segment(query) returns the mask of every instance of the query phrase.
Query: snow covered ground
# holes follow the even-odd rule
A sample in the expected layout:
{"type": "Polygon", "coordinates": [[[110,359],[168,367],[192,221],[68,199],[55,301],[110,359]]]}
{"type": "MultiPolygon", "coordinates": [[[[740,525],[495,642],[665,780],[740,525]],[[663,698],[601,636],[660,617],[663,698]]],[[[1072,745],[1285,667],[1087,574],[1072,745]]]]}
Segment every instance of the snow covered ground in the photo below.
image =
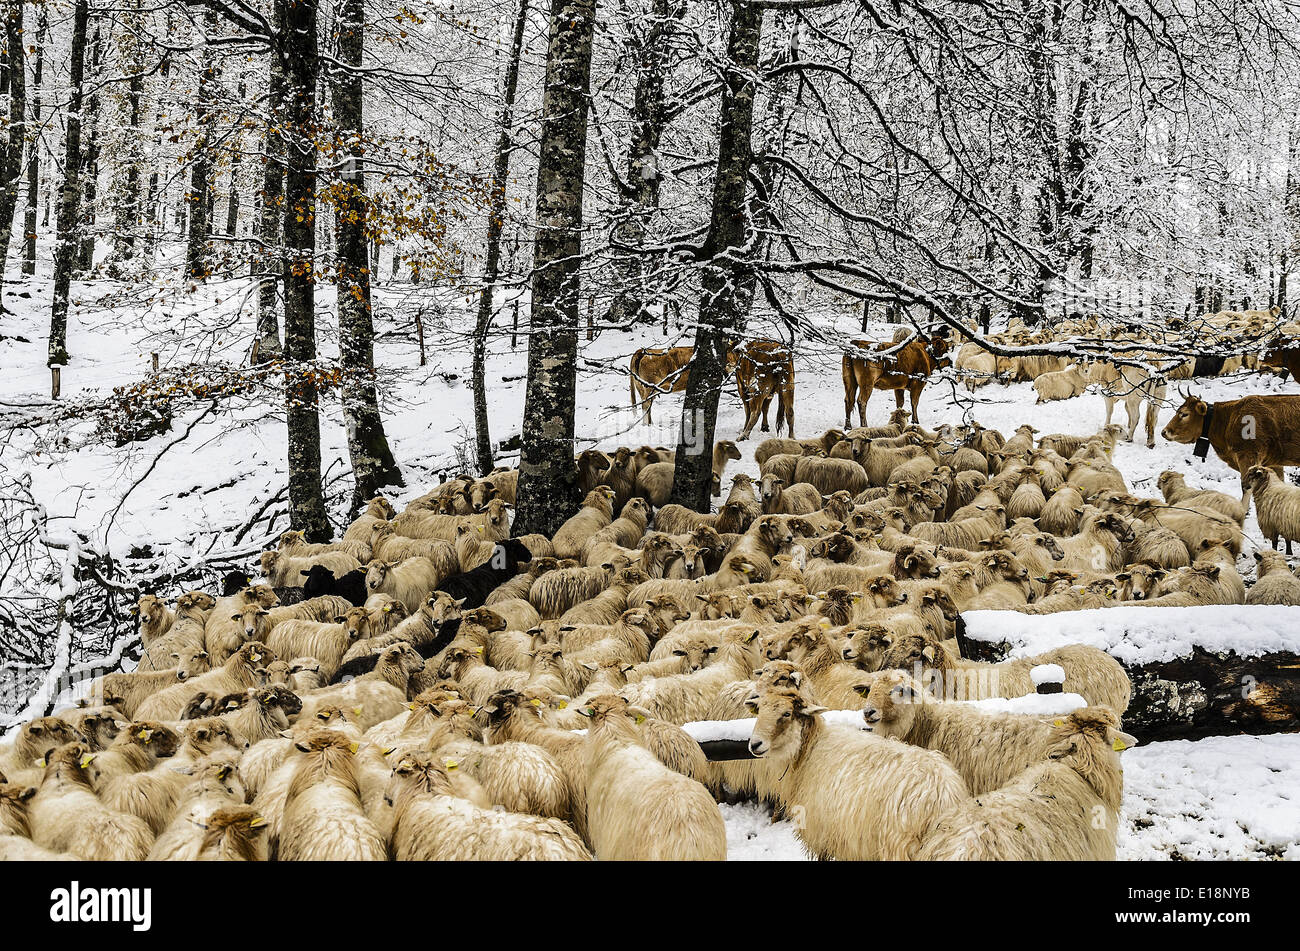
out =
{"type": "MultiPolygon", "coordinates": [[[[120,450],[105,445],[83,424],[65,429],[54,443],[47,432],[17,431],[0,448],[0,476],[30,473],[33,494],[51,515],[52,532],[74,528],[118,554],[147,543],[179,565],[215,542],[213,527],[236,527],[285,483],[283,424],[273,406],[238,405],[197,422],[186,439],[159,456],[200,415],[197,409],[177,417],[171,431],[120,450]]],[[[1125,824],[1120,854],[1127,859],[1300,857],[1300,735],[1160,743],[1126,752],[1125,824]]],[[[472,404],[469,384],[471,301],[427,288],[393,286],[375,292],[378,361],[387,432],[410,485],[397,501],[422,493],[440,470],[458,469],[457,446],[472,436],[472,404]],[[424,313],[428,366],[419,367],[411,315],[424,313]]],[[[241,363],[251,341],[251,299],[247,282],[214,282],[192,293],[182,286],[142,290],[102,281],[74,286],[68,338],[72,361],[62,376],[65,402],[139,381],[148,371],[149,353],[159,352],[162,368],[215,357],[241,363]]],[[[579,447],[675,443],[680,395],[656,401],[654,427],[642,427],[628,410],[627,359],[638,346],[688,342],[680,330],[665,336],[653,327],[632,332],[605,331],[592,343],[580,340],[579,447]]],[[[1028,421],[1041,432],[1093,432],[1103,423],[1104,403],[1096,394],[1036,407],[1030,384],[985,387],[972,394],[942,380],[925,390],[919,415],[924,426],[974,419],[1007,432],[1028,421]]],[[[44,361],[50,291],[47,281],[8,284],[0,327],[0,412],[49,404],[49,376],[44,361]]],[[[1155,495],[1158,472],[1175,467],[1192,483],[1238,492],[1238,477],[1213,455],[1198,461],[1188,447],[1157,439],[1156,449],[1123,442],[1114,457],[1135,493],[1155,495]]],[[[826,345],[806,345],[797,354],[796,427],[803,436],[844,424],[838,352],[826,345]]],[[[506,331],[492,340],[487,374],[492,435],[498,442],[517,434],[522,410],[527,338],[513,351],[506,331]]],[[[758,805],[725,807],[733,859],[797,858],[803,854],[788,823],[773,823],[758,805]]],[[[1300,385],[1267,376],[1196,382],[1194,390],[1212,400],[1263,392],[1300,393],[1300,385]]],[[[322,458],[328,481],[345,475],[348,457],[337,402],[325,399],[322,416],[322,458]]],[[[337,354],[331,292],[319,294],[322,358],[337,354]]],[[[729,390],[720,410],[718,438],[735,437],[743,420],[739,405],[729,390]]],[[[1250,579],[1258,531],[1252,515],[1239,568],[1250,579]]],[[[894,404],[889,394],[875,394],[869,408],[871,423],[882,423],[894,404]]],[[[751,452],[763,436],[756,431],[733,470],[758,474],[751,452]]],[[[826,317],[822,323],[846,336],[859,334],[853,319],[826,317]]],[[[257,543],[286,527],[282,519],[248,540],[257,543]]],[[[508,304],[496,324],[508,330],[508,304]]]]}

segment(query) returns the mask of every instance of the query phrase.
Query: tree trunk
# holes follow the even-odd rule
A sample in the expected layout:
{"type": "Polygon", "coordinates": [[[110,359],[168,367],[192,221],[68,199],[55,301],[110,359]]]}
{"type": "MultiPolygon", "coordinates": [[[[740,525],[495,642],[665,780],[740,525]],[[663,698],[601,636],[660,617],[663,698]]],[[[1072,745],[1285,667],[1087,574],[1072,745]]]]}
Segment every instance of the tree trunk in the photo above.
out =
{"type": "Polygon", "coordinates": [[[314,325],[315,309],[315,275],[316,92],[319,75],[317,27],[317,0],[275,0],[282,11],[284,29],[279,35],[278,54],[282,56],[287,102],[283,232],[287,256],[285,296],[285,329],[286,387],[290,518],[293,529],[303,531],[309,541],[327,541],[333,535],[323,499],[317,389],[314,376],[316,353],[314,325]]]}
{"type": "Polygon", "coordinates": [[[83,274],[92,270],[94,265],[95,243],[94,230],[96,219],[97,190],[99,167],[99,142],[98,135],[100,99],[97,80],[101,72],[103,53],[100,31],[97,27],[91,43],[91,84],[92,92],[88,99],[82,126],[88,138],[83,157],[84,202],[82,211],[80,242],[77,255],[76,272],[83,274]]]}
{"type": "Polygon", "coordinates": [[[630,250],[614,252],[615,294],[606,317],[611,324],[647,320],[644,280],[645,270],[643,258],[637,250],[644,242],[649,220],[659,203],[660,177],[658,153],[660,140],[666,125],[664,86],[668,55],[668,44],[675,21],[681,17],[682,8],[678,0],[651,0],[651,10],[643,31],[634,29],[628,45],[637,73],[632,112],[632,137],[627,156],[626,187],[620,212],[623,219],[615,228],[616,241],[630,250]]]}
{"type": "Polygon", "coordinates": [[[122,268],[136,257],[138,232],[142,224],[141,189],[142,169],[146,160],[142,150],[144,145],[141,127],[143,108],[144,79],[147,68],[140,38],[144,23],[138,0],[121,13],[126,28],[118,32],[117,43],[122,66],[129,74],[125,96],[118,101],[119,119],[125,126],[124,155],[114,157],[120,176],[117,184],[110,270],[122,273],[122,268]]]}
{"type": "Polygon", "coordinates": [[[0,158],[0,296],[4,293],[5,266],[17,205],[20,181],[23,169],[23,149],[27,131],[26,116],[26,73],[24,53],[23,18],[23,3],[10,0],[5,6],[4,28],[5,34],[5,54],[3,74],[0,80],[6,88],[9,100],[9,119],[8,138],[0,158]]]}
{"type": "Polygon", "coordinates": [[[535,213],[536,226],[528,366],[514,535],[538,532],[551,536],[575,510],[579,502],[573,443],[576,396],[576,361],[579,312],[579,277],[589,86],[596,0],[552,0],[551,7],[535,213]]]}
{"type": "MultiPolygon", "coordinates": [[[[258,362],[276,359],[282,352],[276,306],[278,296],[283,288],[284,268],[283,245],[281,228],[284,216],[284,165],[285,143],[280,130],[281,110],[287,92],[282,58],[273,52],[269,59],[268,98],[268,119],[265,130],[265,155],[259,217],[257,230],[260,251],[255,260],[260,276],[257,307],[257,344],[258,362]]],[[[272,5],[272,26],[277,36],[284,33],[283,4],[277,2],[272,5]]]]}
{"type": "Polygon", "coordinates": [[[472,380],[476,436],[476,454],[480,475],[487,475],[494,465],[487,408],[485,376],[486,347],[491,318],[495,285],[499,276],[502,231],[506,212],[506,187],[509,170],[514,106],[524,33],[529,11],[529,0],[520,0],[513,33],[511,55],[507,68],[496,150],[488,222],[483,280],[477,311],[473,345],[472,380]]]}
{"type": "Polygon", "coordinates": [[[378,405],[373,358],[373,332],[363,156],[364,128],[363,102],[364,0],[341,0],[337,18],[337,43],[339,60],[356,71],[337,71],[333,84],[334,114],[339,127],[337,139],[349,143],[349,153],[340,177],[337,222],[338,306],[341,360],[345,374],[342,385],[342,406],[354,479],[351,510],[354,516],[385,485],[403,486],[404,482],[388,443],[378,405]]]}
{"type": "Polygon", "coordinates": [[[81,116],[84,88],[84,55],[88,14],[88,0],[76,0],[74,8],[70,63],[70,93],[66,123],[64,173],[56,226],[51,323],[47,363],[52,366],[67,364],[66,334],[71,278],[77,250],[77,227],[80,190],[81,116]]]}
{"type": "Polygon", "coordinates": [[[29,137],[30,141],[27,163],[27,198],[24,219],[25,240],[22,274],[35,275],[38,206],[40,198],[40,161],[41,93],[43,70],[43,46],[48,28],[48,12],[46,6],[40,6],[33,77],[32,104],[32,120],[29,137]]]}
{"type": "MultiPolygon", "coordinates": [[[[187,198],[189,213],[186,260],[187,271],[191,279],[198,281],[206,278],[211,272],[208,244],[211,230],[211,194],[212,163],[211,152],[214,141],[214,127],[216,111],[212,106],[216,90],[215,58],[209,45],[204,47],[195,112],[195,119],[199,132],[193,153],[189,191],[187,198]]],[[[211,36],[218,28],[216,14],[209,12],[204,19],[204,29],[211,36]]]]}
{"type": "Polygon", "coordinates": [[[721,106],[717,169],[714,183],[710,228],[700,256],[710,259],[701,271],[702,288],[694,349],[682,414],[671,500],[698,511],[709,511],[713,447],[719,399],[725,371],[725,363],[744,313],[738,289],[744,275],[742,259],[748,256],[745,212],[748,178],[753,156],[751,146],[756,75],[758,67],[763,8],[743,2],[733,2],[728,49],[728,73],[721,106]]]}

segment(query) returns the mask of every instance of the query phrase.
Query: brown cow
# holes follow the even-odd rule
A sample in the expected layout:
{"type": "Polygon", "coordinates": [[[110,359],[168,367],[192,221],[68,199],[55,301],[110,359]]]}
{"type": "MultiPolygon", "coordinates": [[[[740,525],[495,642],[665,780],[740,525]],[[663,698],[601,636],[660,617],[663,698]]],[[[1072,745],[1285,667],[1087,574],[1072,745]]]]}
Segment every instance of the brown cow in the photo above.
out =
{"type": "Polygon", "coordinates": [[[650,348],[638,349],[632,357],[629,367],[631,404],[634,409],[639,405],[644,405],[644,424],[651,424],[651,411],[654,399],[659,394],[685,391],[689,381],[689,370],[687,366],[693,355],[693,347],[675,347],[666,349],[650,348]]]}
{"type": "Polygon", "coordinates": [[[1161,433],[1163,437],[1172,442],[1193,443],[1205,432],[1210,444],[1221,459],[1241,474],[1244,498],[1246,487],[1246,474],[1252,466],[1260,465],[1273,469],[1281,478],[1287,465],[1300,465],[1300,395],[1257,395],[1211,404],[1189,394],[1161,433]]]}
{"type": "MultiPolygon", "coordinates": [[[[903,391],[910,393],[912,422],[919,423],[917,408],[920,394],[930,374],[940,368],[951,366],[951,359],[947,356],[949,345],[943,337],[919,335],[895,353],[875,358],[846,352],[842,361],[842,376],[845,392],[845,428],[852,427],[851,412],[856,400],[861,426],[867,426],[866,407],[873,389],[895,390],[897,408],[903,408],[903,391]]],[[[865,351],[888,349],[896,345],[854,339],[851,344],[865,351]]]]}
{"type": "Polygon", "coordinates": [[[758,339],[747,343],[738,350],[729,352],[727,360],[727,372],[735,372],[738,394],[747,416],[738,441],[747,439],[761,412],[762,420],[761,431],[769,431],[768,410],[774,396],[779,397],[778,416],[775,430],[779,434],[783,419],[786,424],[789,436],[793,437],[794,366],[792,352],[778,340],[758,339]]]}

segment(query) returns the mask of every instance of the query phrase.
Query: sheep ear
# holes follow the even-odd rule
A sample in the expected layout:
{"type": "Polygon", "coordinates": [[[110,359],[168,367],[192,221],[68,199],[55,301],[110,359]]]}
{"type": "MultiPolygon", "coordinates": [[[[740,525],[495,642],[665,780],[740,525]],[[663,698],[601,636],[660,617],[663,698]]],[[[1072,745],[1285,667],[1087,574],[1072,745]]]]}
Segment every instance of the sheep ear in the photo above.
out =
{"type": "Polygon", "coordinates": [[[805,716],[810,717],[826,712],[828,708],[814,704],[807,704],[801,708],[800,713],[805,716]]]}
{"type": "Polygon", "coordinates": [[[347,618],[343,615],[336,615],[334,618],[334,623],[339,624],[344,624],[347,618]]]}
{"type": "Polygon", "coordinates": [[[1113,731],[1112,742],[1112,748],[1117,752],[1121,752],[1126,749],[1138,745],[1138,740],[1129,734],[1118,731],[1113,731]]]}

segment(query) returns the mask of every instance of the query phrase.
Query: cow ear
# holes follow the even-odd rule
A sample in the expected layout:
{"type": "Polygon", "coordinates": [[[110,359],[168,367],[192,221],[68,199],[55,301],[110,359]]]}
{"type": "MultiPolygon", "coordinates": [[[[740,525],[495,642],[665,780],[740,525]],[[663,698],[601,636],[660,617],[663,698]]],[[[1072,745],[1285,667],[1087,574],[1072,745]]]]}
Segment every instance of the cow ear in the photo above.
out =
{"type": "Polygon", "coordinates": [[[1195,410],[1198,415],[1204,416],[1208,411],[1208,404],[1202,400],[1198,400],[1195,406],[1195,410]]]}

